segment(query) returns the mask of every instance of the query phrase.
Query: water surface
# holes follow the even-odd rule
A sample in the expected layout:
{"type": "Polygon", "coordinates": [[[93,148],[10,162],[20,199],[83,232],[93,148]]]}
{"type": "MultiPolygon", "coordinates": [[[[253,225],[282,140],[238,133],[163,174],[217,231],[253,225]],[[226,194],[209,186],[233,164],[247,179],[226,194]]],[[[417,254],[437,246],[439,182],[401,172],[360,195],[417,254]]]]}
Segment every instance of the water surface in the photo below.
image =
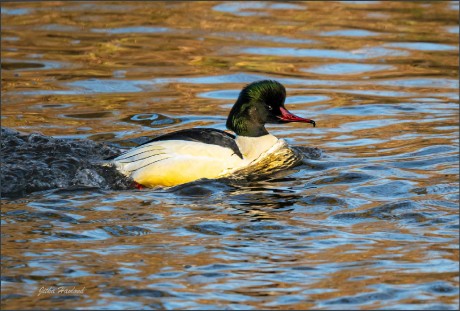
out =
{"type": "Polygon", "coordinates": [[[27,133],[38,132],[56,139],[91,141],[112,148],[129,148],[147,138],[181,129],[195,127],[225,128],[225,119],[242,86],[258,79],[275,79],[287,86],[287,106],[293,113],[316,120],[317,128],[296,124],[269,126],[270,132],[298,148],[317,147],[323,151],[320,158],[305,158],[301,166],[262,179],[201,181],[171,188],[146,190],[63,186],[2,200],[2,309],[459,309],[458,229],[459,177],[458,2],[341,1],[337,2],[174,2],[28,2],[2,3],[2,126],[27,133]],[[80,289],[83,292],[40,293],[40,289],[80,289]]]}

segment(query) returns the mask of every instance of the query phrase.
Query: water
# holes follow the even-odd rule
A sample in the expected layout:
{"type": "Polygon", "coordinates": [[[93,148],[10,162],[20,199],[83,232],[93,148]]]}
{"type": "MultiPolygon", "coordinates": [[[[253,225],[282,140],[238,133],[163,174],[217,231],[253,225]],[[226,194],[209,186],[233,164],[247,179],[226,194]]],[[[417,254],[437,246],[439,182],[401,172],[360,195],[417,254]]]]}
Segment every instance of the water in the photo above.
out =
{"type": "MultiPolygon", "coordinates": [[[[242,86],[257,79],[275,79],[287,86],[287,108],[295,114],[316,120],[317,128],[296,124],[270,126],[269,131],[304,152],[316,147],[321,151],[318,157],[306,157],[301,165],[263,179],[200,181],[171,188],[143,190],[133,188],[99,187],[92,175],[60,176],[68,184],[29,190],[15,198],[2,198],[2,308],[7,309],[385,309],[459,309],[458,229],[459,177],[458,2],[412,2],[345,1],[339,2],[259,2],[255,3],[203,2],[128,2],[2,3],[2,126],[26,133],[40,132],[55,145],[72,146],[69,157],[77,157],[89,171],[93,160],[170,131],[194,127],[224,128],[226,116],[242,86]],[[89,150],[84,162],[78,155],[81,150],[89,150]],[[70,177],[78,181],[72,187],[70,177]]],[[[46,175],[46,165],[25,180],[26,186],[46,175]]],[[[65,155],[48,150],[51,164],[65,155]]],[[[19,164],[32,168],[35,164],[22,159],[19,164]]],[[[49,172],[56,175],[64,169],[57,166],[49,172]]],[[[13,150],[3,157],[24,155],[13,150]]],[[[37,162],[45,155],[36,151],[37,162]]]]}

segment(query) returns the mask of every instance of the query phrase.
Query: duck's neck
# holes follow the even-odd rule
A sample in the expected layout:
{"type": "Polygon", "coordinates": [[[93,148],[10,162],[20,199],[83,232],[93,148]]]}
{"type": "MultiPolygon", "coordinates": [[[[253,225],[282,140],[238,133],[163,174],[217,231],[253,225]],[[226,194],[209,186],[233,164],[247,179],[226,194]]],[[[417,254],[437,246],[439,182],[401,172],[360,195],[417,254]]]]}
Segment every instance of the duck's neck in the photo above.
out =
{"type": "Polygon", "coordinates": [[[268,134],[268,131],[265,129],[266,117],[262,111],[261,112],[262,108],[257,109],[256,104],[247,103],[246,101],[239,98],[238,100],[232,108],[226,122],[226,127],[234,132],[237,136],[254,137],[258,137],[263,136],[268,134]]]}
{"type": "Polygon", "coordinates": [[[269,150],[278,140],[274,135],[268,134],[256,137],[242,136],[236,136],[236,142],[244,158],[248,160],[252,161],[260,157],[261,154],[269,150]]]}
{"type": "Polygon", "coordinates": [[[264,125],[253,120],[241,117],[237,119],[230,119],[230,121],[227,121],[227,128],[228,128],[235,132],[238,136],[256,138],[264,136],[269,134],[264,125]]]}

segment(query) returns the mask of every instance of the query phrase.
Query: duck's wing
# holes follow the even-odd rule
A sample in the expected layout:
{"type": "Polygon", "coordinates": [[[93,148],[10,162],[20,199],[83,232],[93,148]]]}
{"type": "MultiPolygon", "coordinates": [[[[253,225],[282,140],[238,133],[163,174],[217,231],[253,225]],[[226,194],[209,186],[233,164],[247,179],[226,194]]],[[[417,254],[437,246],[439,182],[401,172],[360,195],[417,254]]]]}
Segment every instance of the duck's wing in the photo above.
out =
{"type": "Polygon", "coordinates": [[[169,150],[160,144],[156,144],[148,143],[132,149],[120,155],[112,160],[112,161],[121,172],[129,176],[133,173],[146,167],[150,166],[154,164],[171,158],[174,154],[169,150]]]}
{"type": "Polygon", "coordinates": [[[206,144],[217,145],[222,147],[231,149],[237,156],[243,159],[243,156],[237,145],[235,141],[235,136],[231,134],[221,130],[209,128],[195,128],[191,129],[186,129],[177,131],[159,136],[143,144],[147,144],[158,141],[177,140],[192,141],[204,143],[206,144]]]}

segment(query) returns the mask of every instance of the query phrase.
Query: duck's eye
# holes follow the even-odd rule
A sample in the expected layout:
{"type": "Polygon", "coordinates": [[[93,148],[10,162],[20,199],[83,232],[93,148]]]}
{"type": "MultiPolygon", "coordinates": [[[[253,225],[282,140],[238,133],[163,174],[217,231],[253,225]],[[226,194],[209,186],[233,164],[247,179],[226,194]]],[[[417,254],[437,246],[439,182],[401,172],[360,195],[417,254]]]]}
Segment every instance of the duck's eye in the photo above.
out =
{"type": "Polygon", "coordinates": [[[274,109],[270,106],[268,106],[268,110],[272,111],[274,109]]]}

